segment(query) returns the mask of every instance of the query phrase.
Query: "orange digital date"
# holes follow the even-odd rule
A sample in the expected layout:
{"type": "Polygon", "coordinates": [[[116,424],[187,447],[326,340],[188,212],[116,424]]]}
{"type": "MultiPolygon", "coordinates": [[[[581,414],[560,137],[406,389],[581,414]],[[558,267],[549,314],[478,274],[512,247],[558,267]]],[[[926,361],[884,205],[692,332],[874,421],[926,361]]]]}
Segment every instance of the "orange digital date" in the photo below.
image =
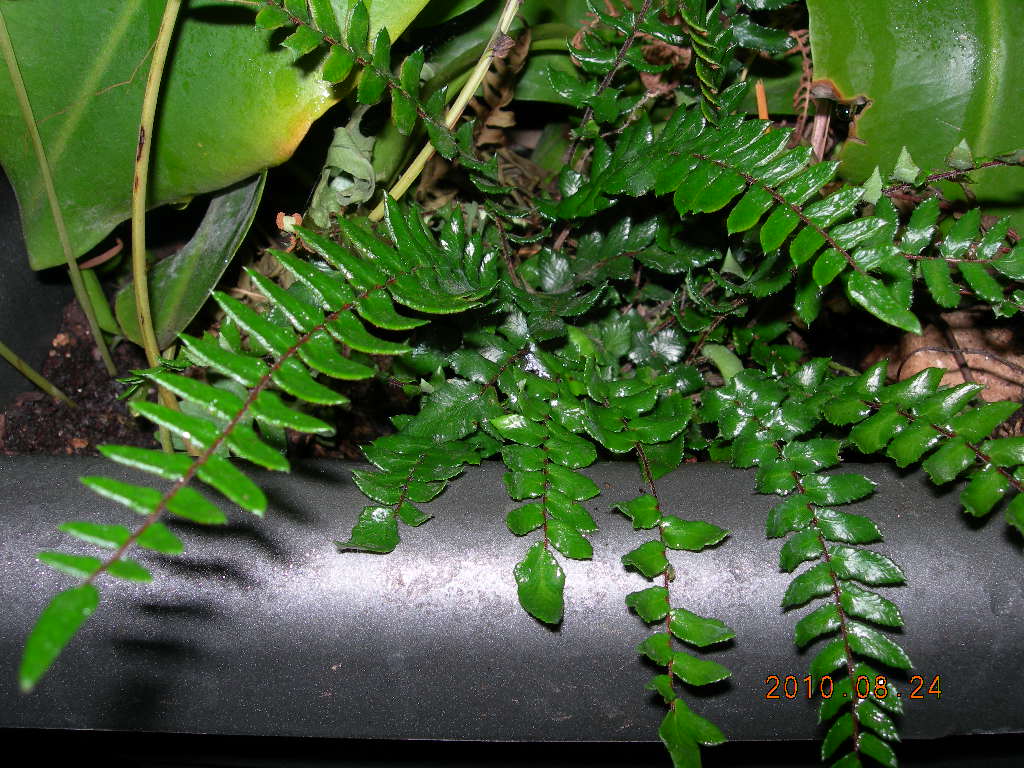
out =
{"type": "MultiPolygon", "coordinates": [[[[852,687],[853,697],[860,699],[871,697],[882,699],[891,694],[899,698],[906,698],[914,700],[923,700],[927,694],[941,699],[941,683],[939,675],[934,676],[927,685],[924,676],[914,674],[909,680],[910,692],[905,696],[889,684],[885,676],[879,675],[872,678],[861,674],[855,679],[852,687]]],[[[816,696],[829,700],[835,693],[835,686],[830,675],[822,676],[815,687],[813,676],[807,675],[802,678],[792,675],[781,677],[777,675],[769,675],[764,682],[770,687],[764,698],[774,700],[804,698],[810,699],[816,696]]],[[[851,695],[845,691],[840,694],[845,698],[851,695]]]]}

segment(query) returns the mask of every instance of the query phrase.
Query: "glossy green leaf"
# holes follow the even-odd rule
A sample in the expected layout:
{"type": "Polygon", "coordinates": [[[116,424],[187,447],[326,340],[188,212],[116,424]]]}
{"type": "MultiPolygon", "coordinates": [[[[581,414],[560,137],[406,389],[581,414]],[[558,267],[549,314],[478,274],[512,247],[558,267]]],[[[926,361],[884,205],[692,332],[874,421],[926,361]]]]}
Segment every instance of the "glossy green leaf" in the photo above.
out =
{"type": "Polygon", "coordinates": [[[803,647],[813,640],[823,635],[831,634],[839,629],[840,623],[839,611],[834,603],[826,603],[805,616],[797,623],[794,629],[794,641],[798,646],[803,647]]]}
{"type": "Polygon", "coordinates": [[[95,586],[87,584],[65,590],[54,596],[36,621],[26,642],[19,669],[19,684],[22,691],[27,693],[31,691],[81,626],[94,613],[99,601],[99,592],[95,586]]]}
{"type": "Polygon", "coordinates": [[[820,505],[829,505],[844,504],[864,498],[873,492],[875,485],[872,481],[861,475],[855,474],[837,474],[833,475],[809,475],[803,479],[804,493],[811,502],[820,505]]]}
{"type": "Polygon", "coordinates": [[[810,674],[816,679],[830,674],[846,662],[845,647],[842,639],[838,638],[829,642],[817,652],[811,662],[809,669],[810,674]]]}
{"type": "Polygon", "coordinates": [[[58,526],[58,530],[65,532],[79,539],[103,548],[115,549],[126,541],[132,533],[127,527],[119,525],[101,524],[83,521],[76,521],[64,523],[58,526]]]}
{"type": "Polygon", "coordinates": [[[862,588],[851,582],[845,582],[841,587],[841,605],[848,615],[864,619],[883,626],[896,627],[903,626],[903,621],[898,608],[893,602],[878,594],[862,588]]]}
{"type": "Polygon", "coordinates": [[[514,575],[517,584],[519,601],[522,606],[530,615],[547,624],[558,624],[562,620],[564,608],[564,593],[565,574],[555,558],[545,547],[543,542],[538,542],[530,547],[524,559],[515,566],[514,575]]]}
{"type": "Polygon", "coordinates": [[[818,533],[815,529],[811,528],[800,532],[789,538],[780,550],[779,559],[780,571],[791,572],[799,565],[805,561],[820,558],[824,552],[818,533]]]}
{"type": "Polygon", "coordinates": [[[388,553],[394,550],[399,542],[396,517],[389,508],[385,507],[366,506],[362,511],[354,527],[348,540],[335,542],[339,552],[352,551],[363,551],[377,553],[388,553]]]}
{"type": "Polygon", "coordinates": [[[872,658],[897,669],[908,669],[912,668],[912,663],[904,651],[894,642],[878,631],[866,625],[851,621],[847,623],[847,637],[851,647],[855,652],[872,658]]]}
{"type": "Polygon", "coordinates": [[[642,590],[626,595],[626,605],[631,608],[647,623],[663,620],[669,612],[669,596],[668,589],[662,586],[652,586],[642,590]]]}
{"type": "Polygon", "coordinates": [[[955,438],[931,454],[921,465],[935,484],[942,484],[952,481],[975,462],[976,456],[972,449],[963,438],[955,438]]]}
{"type": "Polygon", "coordinates": [[[969,441],[979,441],[989,437],[996,427],[1011,416],[1021,407],[1019,403],[1002,401],[1004,402],[987,403],[958,415],[949,421],[948,426],[957,435],[969,441]]]}
{"type": "Polygon", "coordinates": [[[548,540],[561,554],[574,559],[592,559],[593,551],[591,543],[571,525],[558,519],[552,519],[547,522],[546,528],[548,540]]]}
{"type": "MultiPolygon", "coordinates": [[[[810,17],[812,57],[815,63],[815,78],[835,85],[840,101],[865,96],[870,102],[855,119],[851,130],[860,140],[845,142],[841,152],[843,175],[854,181],[864,181],[877,165],[885,172],[893,168],[904,145],[920,167],[943,170],[947,153],[964,139],[977,156],[988,156],[1024,145],[1024,126],[1018,121],[1001,120],[992,116],[1019,113],[1024,107],[1024,95],[1003,74],[1024,56],[1024,42],[1016,32],[1024,25],[1024,8],[1015,0],[966,0],[954,4],[938,0],[892,0],[880,14],[875,0],[855,0],[840,6],[828,0],[810,0],[807,5],[810,17]],[[909,58],[892,54],[913,51],[909,58]]],[[[1006,204],[1019,207],[1024,180],[1013,168],[995,168],[974,173],[973,193],[986,210],[1006,204]]],[[[963,194],[952,185],[943,185],[943,193],[960,198],[963,194]]],[[[1014,223],[1019,229],[1024,221],[1019,212],[1014,223]]]]}
{"type": "Polygon", "coordinates": [[[808,505],[809,501],[808,497],[802,494],[795,494],[776,505],[769,512],[766,524],[766,537],[771,538],[776,538],[784,535],[789,532],[801,530],[811,523],[814,513],[808,505]]]}
{"type": "Polygon", "coordinates": [[[724,666],[708,659],[699,658],[687,653],[677,651],[672,654],[670,670],[672,674],[684,682],[691,685],[700,686],[706,685],[723,680],[731,676],[731,672],[724,666]]]}
{"type": "Polygon", "coordinates": [[[916,316],[904,302],[897,298],[892,289],[877,279],[862,272],[850,272],[846,279],[847,293],[851,300],[884,322],[912,333],[921,333],[921,326],[916,316]]]}
{"type": "Polygon", "coordinates": [[[800,574],[792,580],[786,590],[782,603],[783,607],[787,608],[801,605],[816,597],[822,596],[829,593],[833,589],[832,572],[827,563],[818,563],[800,574]]]}
{"type": "Polygon", "coordinates": [[[672,659],[672,644],[670,635],[666,632],[659,632],[649,636],[637,646],[637,652],[653,661],[660,666],[667,666],[672,659]]]}
{"type": "Polygon", "coordinates": [[[888,557],[870,550],[836,545],[830,549],[832,567],[840,578],[856,580],[868,585],[894,585],[904,583],[905,579],[901,569],[888,557]]]}
{"type": "Polygon", "coordinates": [[[826,540],[848,543],[861,544],[866,544],[880,541],[882,537],[877,525],[869,518],[864,516],[830,509],[819,509],[816,514],[819,529],[826,540]]]}
{"type": "Polygon", "coordinates": [[[849,435],[850,440],[864,453],[874,453],[887,446],[892,439],[909,423],[909,419],[901,413],[895,404],[890,403],[885,405],[866,419],[851,429],[849,435]]]}
{"type": "Polygon", "coordinates": [[[669,614],[669,626],[672,634],[680,640],[689,644],[702,648],[731,639],[735,636],[734,631],[723,622],[718,619],[703,617],[684,609],[673,609],[669,614]]]}
{"type": "Polygon", "coordinates": [[[650,541],[622,556],[622,561],[625,566],[634,568],[649,579],[665,571],[669,564],[665,554],[665,545],[658,541],[650,541]]]}
{"type": "Polygon", "coordinates": [[[674,515],[667,515],[662,518],[660,523],[663,541],[669,548],[679,550],[699,551],[704,548],[716,544],[721,541],[728,535],[728,531],[704,521],[692,521],[684,520],[674,515]]]}
{"type": "Polygon", "coordinates": [[[961,492],[959,499],[966,512],[976,517],[981,517],[988,514],[1010,489],[1010,480],[996,467],[989,467],[972,474],[966,488],[961,492]]]}
{"type": "Polygon", "coordinates": [[[646,529],[653,528],[661,519],[661,514],[658,508],[657,500],[652,495],[642,495],[628,502],[617,503],[614,507],[632,520],[634,529],[646,529]]]}
{"type": "Polygon", "coordinates": [[[1009,467],[1024,464],[1024,437],[1010,437],[986,441],[980,446],[981,452],[987,456],[991,462],[1001,467],[1009,467]]]}
{"type": "Polygon", "coordinates": [[[545,518],[542,505],[538,502],[531,502],[515,508],[509,512],[506,518],[506,524],[510,531],[520,537],[542,526],[545,522],[545,518]]]}

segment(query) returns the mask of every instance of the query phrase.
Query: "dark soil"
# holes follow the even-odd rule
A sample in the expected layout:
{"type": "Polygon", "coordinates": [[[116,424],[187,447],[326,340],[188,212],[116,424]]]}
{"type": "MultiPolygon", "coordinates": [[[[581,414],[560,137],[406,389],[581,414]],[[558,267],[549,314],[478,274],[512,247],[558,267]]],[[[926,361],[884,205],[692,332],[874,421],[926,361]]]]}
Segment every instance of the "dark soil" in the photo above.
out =
{"type": "MultiPolygon", "coordinates": [[[[117,444],[158,447],[153,428],[145,420],[131,416],[124,401],[116,399],[125,387],[109,376],[97,352],[85,318],[77,303],[73,301],[64,310],[61,328],[53,340],[41,373],[76,403],[70,406],[38,391],[29,391],[19,395],[8,409],[0,414],[0,455],[98,455],[97,447],[104,444],[117,444]]],[[[334,424],[337,437],[325,438],[289,433],[289,455],[293,457],[327,457],[363,460],[360,446],[391,430],[388,416],[406,409],[407,402],[400,391],[377,380],[342,383],[337,387],[352,400],[352,408],[319,411],[316,415],[334,424]]],[[[142,349],[125,341],[113,349],[112,354],[120,376],[148,366],[142,349]]]]}
{"type": "MultiPolygon", "coordinates": [[[[0,415],[0,454],[98,455],[97,445],[109,443],[156,447],[153,432],[144,421],[131,417],[125,403],[117,399],[124,387],[109,376],[98,354],[83,313],[75,301],[64,309],[61,328],[53,340],[41,373],[76,403],[74,407],[36,391],[30,391],[18,396],[10,407],[0,415]]],[[[133,369],[147,367],[142,350],[129,343],[122,343],[111,351],[120,376],[133,369]]]]}

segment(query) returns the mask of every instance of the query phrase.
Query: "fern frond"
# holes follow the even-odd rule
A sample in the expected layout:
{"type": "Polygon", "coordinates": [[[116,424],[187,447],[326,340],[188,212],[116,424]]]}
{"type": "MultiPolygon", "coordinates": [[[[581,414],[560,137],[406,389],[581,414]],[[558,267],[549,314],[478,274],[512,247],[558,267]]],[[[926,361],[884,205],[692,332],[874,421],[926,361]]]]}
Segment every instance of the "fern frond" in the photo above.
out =
{"type": "Polygon", "coordinates": [[[995,428],[1018,410],[1021,404],[1012,402],[974,403],[982,387],[969,383],[940,389],[938,385],[945,371],[935,368],[926,369],[906,380],[890,385],[884,385],[885,362],[876,365],[860,376],[837,381],[834,394],[825,407],[824,415],[831,423],[850,427],[848,440],[862,452],[868,454],[884,451],[900,468],[920,463],[934,483],[942,485],[961,478],[968,483],[959,496],[964,511],[975,517],[986,517],[1004,498],[1008,499],[1005,510],[1006,521],[1024,534],[1024,496],[1020,468],[1024,463],[1024,438],[1016,437],[989,439],[995,428]]]}
{"type": "MultiPolygon", "coordinates": [[[[162,370],[139,372],[146,380],[166,388],[194,406],[189,414],[144,401],[132,402],[133,411],[180,437],[198,454],[193,457],[120,446],[103,447],[103,453],[115,461],[174,482],[167,491],[101,477],[82,478],[87,487],[145,517],[134,529],[81,521],[65,524],[61,529],[82,540],[114,550],[104,559],[53,552],[40,555],[42,562],[83,580],[81,585],[58,595],[40,618],[27,643],[21,669],[22,688],[30,689],[56,658],[92,602],[97,579],[105,573],[121,579],[151,580],[148,570],[125,556],[136,544],[168,554],[179,554],[183,546],[160,522],[168,514],[204,524],[225,524],[228,518],[220,508],[191,486],[196,478],[249,512],[262,516],[268,503],[260,489],[227,459],[229,453],[269,470],[288,471],[289,461],[264,438],[269,430],[285,428],[317,434],[333,434],[331,426],[295,407],[305,403],[341,405],[347,398],[316,380],[319,374],[345,380],[369,378],[375,370],[343,355],[339,343],[376,352],[402,353],[410,348],[375,336],[355,315],[374,327],[408,329],[425,322],[396,312],[396,303],[430,314],[450,314],[473,308],[493,289],[497,276],[494,255],[485,250],[479,234],[468,237],[458,216],[449,219],[440,243],[424,228],[417,211],[403,212],[389,199],[386,212],[391,245],[351,221],[342,223],[344,239],[360,256],[312,232],[297,229],[306,246],[334,266],[322,269],[283,252],[275,255],[313,297],[312,304],[256,273],[249,275],[288,324],[282,326],[223,293],[214,297],[238,330],[248,335],[249,349],[233,348],[229,340],[181,335],[190,359],[248,388],[243,396],[183,375],[162,370]],[[274,387],[296,399],[286,404],[274,387]]],[[[404,519],[414,521],[419,517],[409,505],[429,498],[453,466],[428,449],[418,462],[427,468],[410,467],[398,498],[392,498],[385,481],[361,475],[360,487],[371,488],[404,519]]]]}
{"type": "Polygon", "coordinates": [[[814,654],[809,671],[816,685],[831,684],[819,710],[819,721],[831,724],[822,744],[822,760],[830,760],[849,741],[848,750],[835,765],[858,765],[863,755],[893,767],[897,758],[886,742],[899,739],[892,717],[903,709],[891,683],[869,665],[875,661],[902,671],[911,668],[911,661],[898,644],[875,627],[901,627],[903,622],[896,604],[866,587],[903,585],[906,578],[894,561],[863,546],[882,540],[877,525],[867,517],[836,509],[873,494],[874,484],[859,473],[823,474],[840,463],[841,440],[811,436],[831,395],[825,385],[826,360],[807,362],[789,377],[773,379],[754,369],[743,370],[725,386],[706,395],[702,416],[716,422],[735,467],[757,467],[757,491],[786,497],[769,512],[765,533],[770,537],[790,536],[780,551],[779,569],[791,573],[803,563],[817,561],[790,581],[781,605],[788,610],[822,598],[827,601],[796,623],[794,639],[801,648],[819,639],[832,637],[814,654]],[[833,682],[835,670],[842,670],[843,679],[833,682]]]}

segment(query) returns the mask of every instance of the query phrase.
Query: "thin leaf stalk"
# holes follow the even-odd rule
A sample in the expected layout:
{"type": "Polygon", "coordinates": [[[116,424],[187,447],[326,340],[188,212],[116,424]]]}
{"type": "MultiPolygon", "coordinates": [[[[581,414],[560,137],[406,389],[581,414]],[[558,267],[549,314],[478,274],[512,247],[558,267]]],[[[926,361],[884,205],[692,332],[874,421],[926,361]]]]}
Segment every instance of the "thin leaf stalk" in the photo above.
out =
{"type": "Polygon", "coordinates": [[[23,120],[36,156],[37,162],[58,237],[68,268],[70,278],[75,296],[84,313],[101,358],[109,375],[114,376],[117,372],[96,319],[96,314],[85,286],[73,252],[53,180],[50,166],[42,141],[2,10],[0,5],[0,45],[23,120]]]}
{"type": "MultiPolygon", "coordinates": [[[[490,69],[496,44],[506,36],[523,0],[506,0],[504,8],[494,31],[465,83],[446,114],[444,124],[448,130],[452,130],[460,118],[490,69]]],[[[396,200],[400,199],[413,183],[436,152],[432,143],[427,142],[402,175],[387,193],[396,200]]],[[[370,214],[369,220],[374,222],[382,219],[385,211],[385,204],[383,199],[370,214]]]]}
{"type": "MultiPolygon", "coordinates": [[[[135,152],[131,210],[132,240],[131,262],[137,319],[148,363],[152,367],[159,366],[160,352],[153,325],[149,294],[145,244],[146,240],[145,216],[147,207],[149,169],[153,142],[152,137],[159,94],[168,52],[183,0],[167,0],[156,39],[143,99],[137,147],[135,152]]],[[[164,426],[158,430],[163,450],[169,453],[172,449],[169,432],[164,426]]],[[[159,398],[167,407],[176,408],[177,404],[172,394],[158,387],[159,398]]]]}
{"type": "Polygon", "coordinates": [[[0,343],[0,357],[4,358],[11,366],[41,390],[52,397],[66,403],[75,408],[77,404],[57,387],[36,371],[23,359],[1,341],[0,343]]]}

